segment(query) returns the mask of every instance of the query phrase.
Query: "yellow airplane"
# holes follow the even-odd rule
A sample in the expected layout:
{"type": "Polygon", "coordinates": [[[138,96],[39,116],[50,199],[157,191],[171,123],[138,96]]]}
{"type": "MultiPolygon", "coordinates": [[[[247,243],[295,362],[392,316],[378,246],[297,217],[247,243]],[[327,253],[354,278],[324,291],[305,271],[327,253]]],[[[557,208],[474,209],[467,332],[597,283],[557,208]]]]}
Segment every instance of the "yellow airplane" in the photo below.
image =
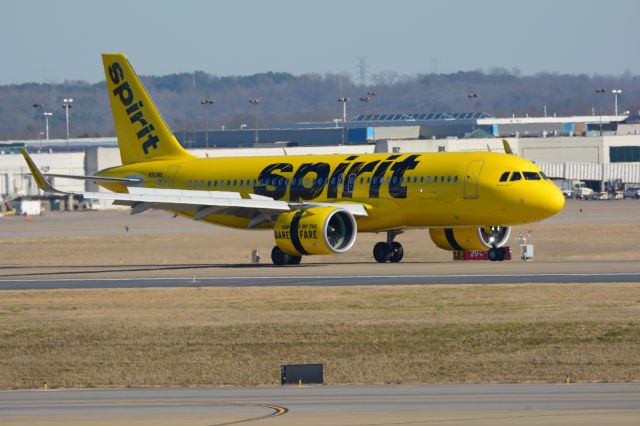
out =
{"type": "Polygon", "coordinates": [[[49,177],[74,177],[92,181],[114,192],[84,192],[79,194],[88,199],[112,200],[114,204],[131,206],[133,215],[154,207],[194,219],[237,228],[273,228],[275,243],[271,256],[275,265],[299,264],[303,255],[343,253],[353,246],[358,232],[386,232],[387,239],[374,245],[373,256],[377,262],[399,262],[403,256],[403,246],[394,239],[407,228],[427,228],[434,243],[444,250],[488,250],[490,260],[503,260],[511,226],[542,220],[563,209],[564,196],[534,163],[513,155],[489,152],[285,156],[226,158],[197,158],[183,149],[163,119],[124,54],[103,54],[103,61],[122,165],[100,171],[94,176],[43,175],[23,149],[23,154],[39,187],[47,192],[60,192],[51,185],[49,177]]]}

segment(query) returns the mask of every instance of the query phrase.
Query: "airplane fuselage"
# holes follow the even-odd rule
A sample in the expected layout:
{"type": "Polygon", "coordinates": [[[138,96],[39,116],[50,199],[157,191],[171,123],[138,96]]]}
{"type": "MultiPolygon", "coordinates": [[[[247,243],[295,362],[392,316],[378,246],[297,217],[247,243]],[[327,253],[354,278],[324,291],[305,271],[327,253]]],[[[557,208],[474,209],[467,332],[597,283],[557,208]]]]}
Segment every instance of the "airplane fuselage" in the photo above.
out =
{"type": "MultiPolygon", "coordinates": [[[[104,170],[98,175],[114,177],[137,177],[143,179],[145,187],[171,188],[192,190],[237,192],[247,197],[251,193],[292,202],[358,203],[367,206],[368,216],[358,218],[358,230],[366,232],[403,228],[482,226],[489,224],[512,225],[541,220],[557,212],[564,202],[562,195],[555,185],[543,175],[535,164],[512,155],[484,152],[467,153],[433,153],[334,155],[312,155],[265,157],[196,158],[183,160],[149,161],[104,170]],[[538,178],[500,181],[504,172],[526,172],[538,178]]],[[[207,217],[207,221],[233,227],[246,228],[250,219],[228,215],[215,214],[207,217]]],[[[125,188],[119,185],[103,184],[109,189],[125,193],[125,188]]]]}

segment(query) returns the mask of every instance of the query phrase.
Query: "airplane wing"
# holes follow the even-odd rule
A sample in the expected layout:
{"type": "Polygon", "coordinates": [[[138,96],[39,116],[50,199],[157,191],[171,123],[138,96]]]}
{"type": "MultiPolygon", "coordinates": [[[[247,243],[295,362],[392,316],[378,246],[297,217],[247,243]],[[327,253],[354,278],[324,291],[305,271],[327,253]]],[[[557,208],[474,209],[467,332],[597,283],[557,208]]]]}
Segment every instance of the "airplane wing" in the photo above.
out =
{"type": "MultiPolygon", "coordinates": [[[[266,222],[272,222],[278,214],[293,210],[302,210],[320,206],[332,206],[339,207],[349,212],[354,216],[368,216],[366,205],[355,203],[314,203],[278,201],[272,198],[254,194],[248,194],[248,199],[237,192],[188,190],[157,188],[148,188],[137,186],[128,186],[128,193],[105,192],[66,192],[55,189],[37,167],[24,148],[22,153],[40,189],[53,193],[79,195],[87,199],[108,200],[113,201],[117,205],[131,206],[131,214],[137,214],[152,208],[175,211],[185,211],[195,213],[194,220],[201,220],[212,214],[218,214],[231,215],[251,219],[248,227],[254,227],[266,222]]],[[[141,183],[135,179],[115,180],[120,183],[141,183]]],[[[55,175],[53,176],[70,177],[66,175],[55,175]]],[[[91,176],[84,177],[93,180],[91,176]]]]}
{"type": "Polygon", "coordinates": [[[126,186],[131,185],[143,183],[141,179],[131,178],[118,178],[98,176],[67,175],[63,174],[59,174],[43,173],[43,177],[57,177],[71,179],[85,180],[92,181],[96,183],[100,182],[109,183],[118,183],[126,186]]]}

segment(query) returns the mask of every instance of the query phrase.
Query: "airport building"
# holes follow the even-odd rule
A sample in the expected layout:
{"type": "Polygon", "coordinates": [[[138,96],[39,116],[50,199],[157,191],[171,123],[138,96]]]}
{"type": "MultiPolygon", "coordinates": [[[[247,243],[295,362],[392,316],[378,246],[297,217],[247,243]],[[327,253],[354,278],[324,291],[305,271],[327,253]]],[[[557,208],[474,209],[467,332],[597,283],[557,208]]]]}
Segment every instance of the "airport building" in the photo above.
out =
{"type": "MultiPolygon", "coordinates": [[[[484,113],[433,113],[429,114],[375,114],[361,115],[345,122],[319,123],[299,123],[268,129],[252,129],[217,131],[209,132],[208,143],[205,132],[175,133],[186,149],[199,156],[292,155],[339,153],[348,154],[379,152],[397,153],[414,152],[503,151],[501,138],[506,138],[517,154],[535,162],[553,179],[583,180],[595,190],[601,191],[607,181],[617,181],[623,185],[640,184],[640,116],[522,117],[496,118],[484,113]]],[[[87,139],[6,141],[0,143],[0,194],[5,200],[23,196],[36,196],[39,192],[19,151],[23,145],[31,152],[36,163],[47,173],[90,175],[101,169],[121,164],[116,138],[85,138],[87,139]]],[[[99,190],[94,183],[56,178],[54,184],[64,191],[99,190]]]]}

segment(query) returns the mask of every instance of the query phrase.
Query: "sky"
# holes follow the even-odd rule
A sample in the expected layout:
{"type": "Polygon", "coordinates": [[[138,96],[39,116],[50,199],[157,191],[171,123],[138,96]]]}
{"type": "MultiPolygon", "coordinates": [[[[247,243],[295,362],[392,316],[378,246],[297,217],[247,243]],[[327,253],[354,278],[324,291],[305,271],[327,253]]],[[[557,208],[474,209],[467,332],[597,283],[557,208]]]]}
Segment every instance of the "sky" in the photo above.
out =
{"type": "Polygon", "coordinates": [[[637,49],[640,8],[639,0],[437,0],[237,0],[219,1],[191,0],[169,1],[147,0],[0,0],[0,85],[30,82],[62,82],[66,80],[85,80],[92,83],[104,80],[100,52],[124,52],[140,75],[158,75],[199,70],[216,75],[246,75],[269,71],[289,72],[297,75],[307,73],[350,73],[356,81],[358,57],[366,57],[366,75],[391,71],[404,75],[435,72],[445,73],[480,69],[486,71],[496,67],[519,70],[524,75],[546,72],[621,75],[627,71],[640,75],[640,56],[637,49]]]}

